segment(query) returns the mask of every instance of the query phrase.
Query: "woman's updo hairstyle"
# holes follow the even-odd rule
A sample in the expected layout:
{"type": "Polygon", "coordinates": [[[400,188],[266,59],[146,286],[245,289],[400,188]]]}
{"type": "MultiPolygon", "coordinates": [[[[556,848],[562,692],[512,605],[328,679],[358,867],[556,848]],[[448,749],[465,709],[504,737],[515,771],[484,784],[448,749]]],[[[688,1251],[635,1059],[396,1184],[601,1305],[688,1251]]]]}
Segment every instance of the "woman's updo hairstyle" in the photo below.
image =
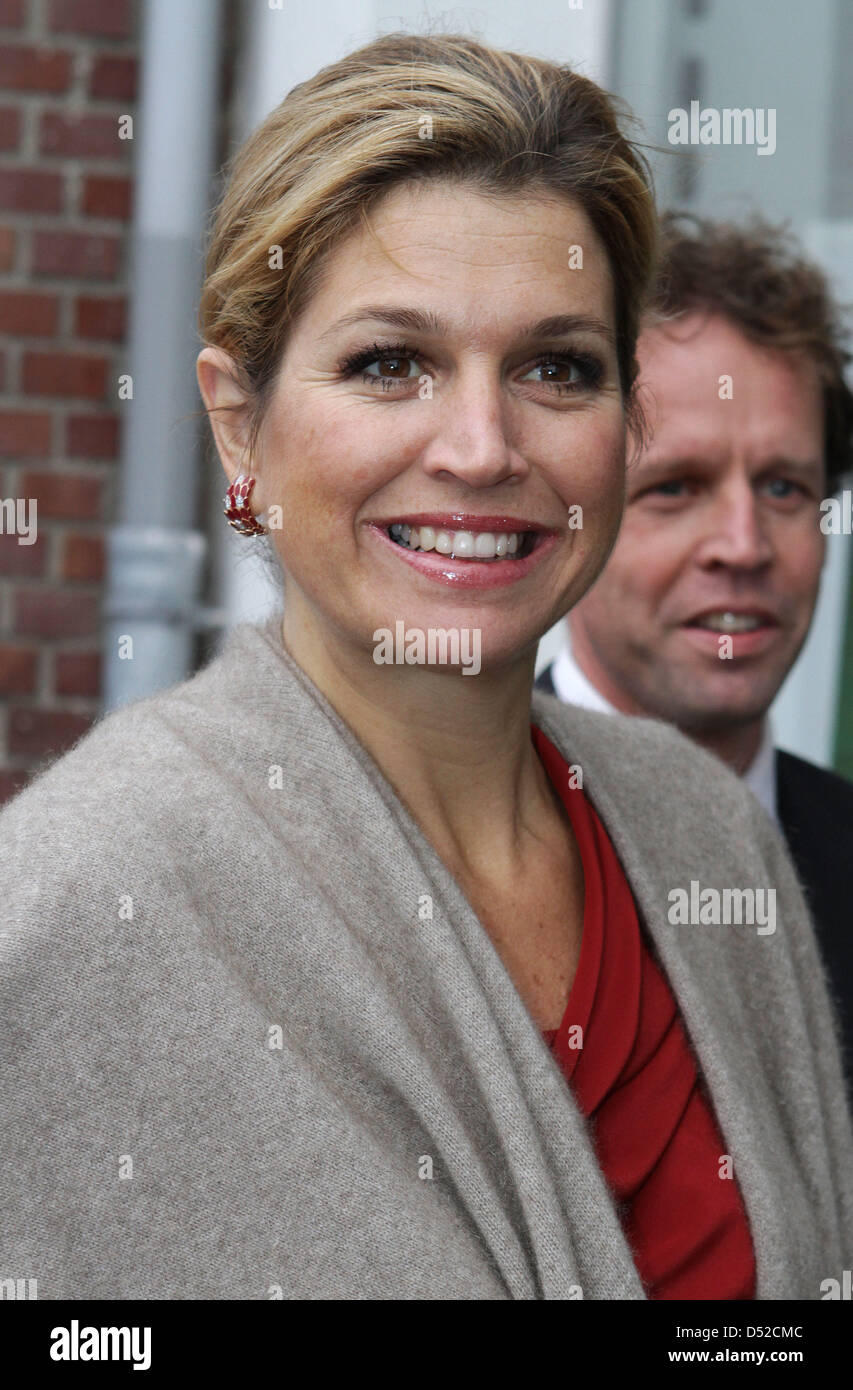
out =
{"type": "Polygon", "coordinates": [[[251,399],[247,454],[251,458],[289,330],[317,286],[324,260],[394,185],[433,177],[464,182],[484,193],[548,192],[577,200],[593,224],[607,252],[614,283],[619,372],[630,424],[636,428],[641,417],[633,395],[638,327],[655,256],[656,224],[649,166],[618,126],[616,100],[587,78],[562,65],[493,48],[466,36],[390,34],[366,45],[296,86],[259,126],[228,163],[223,197],[213,213],[199,315],[202,342],[228,352],[251,399]]]}

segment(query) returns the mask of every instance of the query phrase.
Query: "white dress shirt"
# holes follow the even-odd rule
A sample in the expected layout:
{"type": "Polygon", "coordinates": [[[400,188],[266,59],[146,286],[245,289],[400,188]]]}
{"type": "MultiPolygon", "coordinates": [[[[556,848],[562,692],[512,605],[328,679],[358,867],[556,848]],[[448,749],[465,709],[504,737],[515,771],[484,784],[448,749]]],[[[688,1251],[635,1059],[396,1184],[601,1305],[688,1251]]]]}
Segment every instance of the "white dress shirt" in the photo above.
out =
{"type": "MultiPolygon", "coordinates": [[[[568,647],[563,647],[550,669],[556,694],[561,701],[604,713],[617,713],[616,708],[602,696],[581,670],[568,647]]],[[[765,717],[760,746],[751,764],[743,775],[745,782],[778,827],[776,762],[772,726],[769,717],[765,717]]]]}

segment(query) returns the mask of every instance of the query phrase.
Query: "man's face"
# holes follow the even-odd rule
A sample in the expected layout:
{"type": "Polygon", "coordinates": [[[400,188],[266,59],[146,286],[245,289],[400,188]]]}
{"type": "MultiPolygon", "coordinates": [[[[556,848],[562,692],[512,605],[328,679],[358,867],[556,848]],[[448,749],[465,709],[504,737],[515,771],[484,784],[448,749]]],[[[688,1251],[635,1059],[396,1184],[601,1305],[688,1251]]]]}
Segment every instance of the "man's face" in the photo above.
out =
{"type": "Polygon", "coordinates": [[[653,714],[695,734],[728,729],[760,717],[769,706],[803,645],[817,598],[824,549],[819,503],[824,494],[822,393],[813,363],[757,348],[724,318],[695,312],[664,328],[647,328],[638,345],[642,399],[654,434],[648,448],[628,472],[627,506],[618,541],[600,578],[570,615],[573,649],[600,691],[624,712],[653,714]]]}

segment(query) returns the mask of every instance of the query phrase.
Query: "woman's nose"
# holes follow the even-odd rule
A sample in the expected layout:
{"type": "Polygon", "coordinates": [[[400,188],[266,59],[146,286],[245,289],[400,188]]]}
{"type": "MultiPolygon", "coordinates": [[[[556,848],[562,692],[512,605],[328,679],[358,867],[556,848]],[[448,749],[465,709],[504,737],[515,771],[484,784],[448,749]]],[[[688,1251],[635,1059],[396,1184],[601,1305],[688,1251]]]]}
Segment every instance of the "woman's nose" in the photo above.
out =
{"type": "Polygon", "coordinates": [[[526,476],[529,470],[512,437],[512,403],[507,400],[500,382],[490,373],[479,371],[462,375],[451,384],[436,388],[431,400],[424,401],[424,408],[434,412],[433,431],[423,456],[423,465],[432,477],[455,478],[474,488],[487,487],[526,476]]]}

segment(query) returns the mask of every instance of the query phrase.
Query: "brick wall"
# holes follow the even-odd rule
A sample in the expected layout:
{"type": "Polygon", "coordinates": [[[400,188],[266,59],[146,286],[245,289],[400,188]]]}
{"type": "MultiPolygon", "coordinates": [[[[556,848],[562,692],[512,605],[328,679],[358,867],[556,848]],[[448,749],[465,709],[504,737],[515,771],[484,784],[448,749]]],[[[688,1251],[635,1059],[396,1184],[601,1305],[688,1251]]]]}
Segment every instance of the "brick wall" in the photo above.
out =
{"type": "Polygon", "coordinates": [[[139,11],[133,0],[0,0],[0,499],[7,503],[0,542],[0,802],[15,792],[42,761],[65,750],[91,725],[97,713],[100,688],[100,605],[104,568],[104,531],[113,519],[120,424],[117,378],[127,368],[124,357],[133,141],[119,138],[119,116],[135,115],[139,11]],[[20,544],[21,536],[10,530],[10,499],[36,499],[38,536],[34,544],[20,544]]]}

